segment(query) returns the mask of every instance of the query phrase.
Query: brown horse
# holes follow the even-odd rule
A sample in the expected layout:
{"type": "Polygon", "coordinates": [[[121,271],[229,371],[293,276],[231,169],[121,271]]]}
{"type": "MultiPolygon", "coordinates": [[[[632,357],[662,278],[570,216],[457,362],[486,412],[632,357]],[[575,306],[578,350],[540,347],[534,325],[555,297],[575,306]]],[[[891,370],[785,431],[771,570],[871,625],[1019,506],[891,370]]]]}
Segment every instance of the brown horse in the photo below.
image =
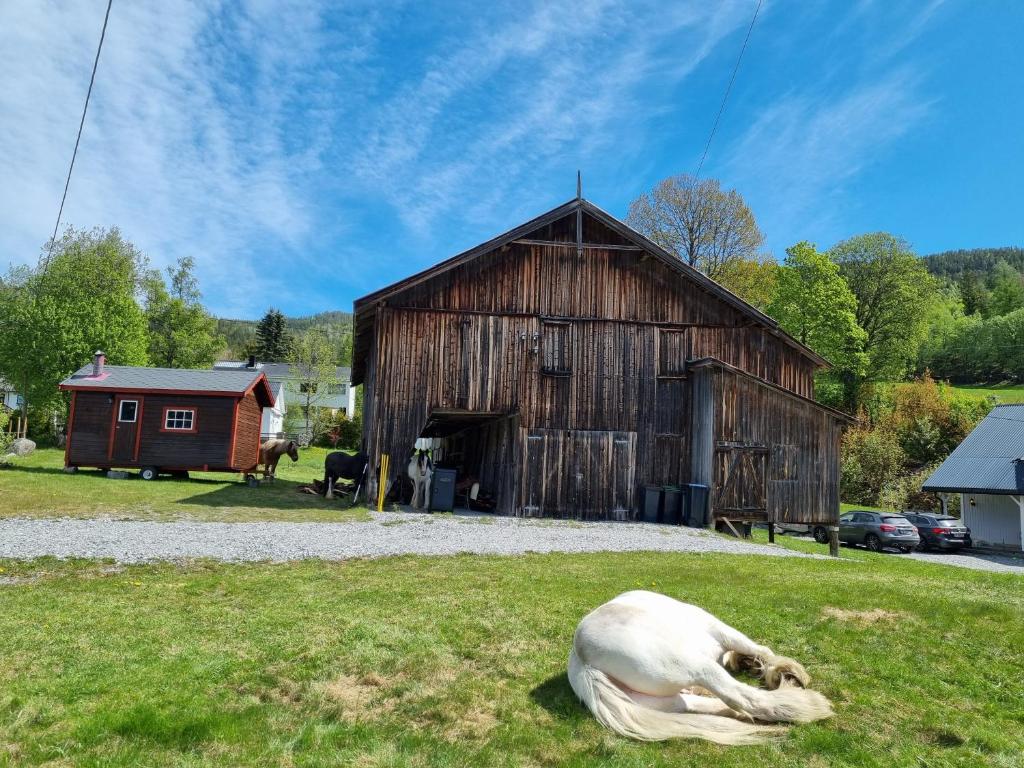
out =
{"type": "Polygon", "coordinates": [[[276,473],[276,469],[281,457],[287,454],[294,462],[298,462],[298,445],[295,440],[275,439],[269,439],[261,445],[259,456],[259,463],[264,465],[264,477],[272,481],[276,473]]]}

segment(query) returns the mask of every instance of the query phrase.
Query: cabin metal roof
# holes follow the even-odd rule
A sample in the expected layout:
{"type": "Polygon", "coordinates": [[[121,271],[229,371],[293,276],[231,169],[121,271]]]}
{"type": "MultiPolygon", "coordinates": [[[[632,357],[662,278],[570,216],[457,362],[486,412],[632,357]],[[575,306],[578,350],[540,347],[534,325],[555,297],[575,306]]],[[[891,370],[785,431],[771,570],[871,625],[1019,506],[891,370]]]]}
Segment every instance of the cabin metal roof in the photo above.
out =
{"type": "Polygon", "coordinates": [[[998,405],[991,411],[923,484],[923,490],[937,492],[955,492],[1017,495],[1024,493],[1024,404],[998,405]]]}
{"type": "Polygon", "coordinates": [[[781,329],[776,321],[631,227],[584,198],[575,198],[482,244],[463,252],[411,276],[359,298],[354,302],[353,383],[362,383],[364,376],[364,358],[368,351],[377,306],[396,294],[497,249],[538,229],[580,210],[589,215],[644,251],[654,256],[678,274],[694,282],[708,292],[749,317],[759,325],[767,329],[786,344],[796,349],[820,367],[831,367],[828,361],[781,329]]]}
{"type": "Polygon", "coordinates": [[[274,406],[274,398],[265,375],[262,370],[216,369],[179,369],[105,365],[101,377],[93,377],[93,366],[90,362],[60,383],[60,388],[66,390],[172,394],[177,393],[216,396],[241,396],[253,390],[264,407],[274,406]]]}
{"type": "MultiPolygon", "coordinates": [[[[247,361],[224,360],[215,362],[213,366],[214,370],[235,370],[242,369],[252,371],[262,371],[271,380],[285,380],[300,377],[297,372],[293,377],[291,364],[285,363],[271,363],[257,362],[256,368],[250,368],[247,361]]],[[[348,384],[351,377],[351,368],[338,365],[335,369],[335,375],[338,381],[343,384],[348,384]]]]}

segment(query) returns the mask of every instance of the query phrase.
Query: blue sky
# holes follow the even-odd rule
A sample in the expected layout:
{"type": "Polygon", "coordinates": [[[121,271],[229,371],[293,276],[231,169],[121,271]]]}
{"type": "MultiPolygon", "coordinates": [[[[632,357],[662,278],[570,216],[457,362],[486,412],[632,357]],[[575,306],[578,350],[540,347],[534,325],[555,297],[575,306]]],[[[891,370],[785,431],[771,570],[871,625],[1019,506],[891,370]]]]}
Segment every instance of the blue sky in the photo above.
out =
{"type": "MultiPolygon", "coordinates": [[[[115,3],[63,221],[82,227],[118,225],[159,267],[187,254],[196,258],[207,305],[221,316],[256,317],[272,304],[291,314],[350,308],[353,299],[489,238],[574,196],[576,168],[583,170],[585,197],[623,218],[632,199],[668,175],[695,169],[756,2],[622,3],[584,0],[504,3],[183,2],[115,3]]],[[[803,238],[825,247],[860,232],[887,230],[907,238],[920,254],[955,248],[1024,244],[1024,87],[1018,43],[1024,24],[1024,4],[1009,0],[926,2],[789,2],[765,0],[704,170],[746,197],[775,256],[803,238]]],[[[34,262],[53,225],[105,6],[104,0],[10,0],[0,10],[0,265],[34,262]]]]}

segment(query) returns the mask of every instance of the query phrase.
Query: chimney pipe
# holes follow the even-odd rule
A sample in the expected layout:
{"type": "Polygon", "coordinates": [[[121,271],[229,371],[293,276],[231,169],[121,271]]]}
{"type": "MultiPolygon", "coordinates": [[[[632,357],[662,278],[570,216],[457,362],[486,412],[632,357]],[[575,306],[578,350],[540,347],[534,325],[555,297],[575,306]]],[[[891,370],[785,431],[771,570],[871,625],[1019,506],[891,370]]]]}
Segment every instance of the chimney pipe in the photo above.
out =
{"type": "Polygon", "coordinates": [[[256,368],[256,359],[255,355],[249,355],[247,363],[247,368],[256,368]]]}
{"type": "Polygon", "coordinates": [[[105,357],[104,352],[97,350],[94,355],[93,360],[93,377],[99,377],[104,373],[105,357]]]}

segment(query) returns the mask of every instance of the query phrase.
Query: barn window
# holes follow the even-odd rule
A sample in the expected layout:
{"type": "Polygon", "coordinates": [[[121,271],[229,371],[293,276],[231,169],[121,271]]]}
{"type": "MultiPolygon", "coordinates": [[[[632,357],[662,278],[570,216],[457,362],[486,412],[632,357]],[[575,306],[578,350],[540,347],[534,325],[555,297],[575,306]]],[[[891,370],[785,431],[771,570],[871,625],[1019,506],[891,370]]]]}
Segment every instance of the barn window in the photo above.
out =
{"type": "Polygon", "coordinates": [[[567,322],[561,322],[547,321],[542,324],[542,349],[541,372],[550,375],[570,375],[572,371],[572,325],[567,322]]]}
{"type": "Polygon", "coordinates": [[[186,409],[166,408],[164,411],[164,431],[185,432],[192,432],[196,431],[195,409],[186,409]]]}
{"type": "Polygon", "coordinates": [[[122,400],[119,405],[118,422],[136,422],[137,416],[137,409],[138,403],[134,400],[122,400]]]}
{"type": "Polygon", "coordinates": [[[659,339],[658,362],[658,375],[664,377],[677,377],[686,375],[686,361],[690,357],[689,342],[689,329],[670,329],[660,328],[658,333],[659,339]]]}

